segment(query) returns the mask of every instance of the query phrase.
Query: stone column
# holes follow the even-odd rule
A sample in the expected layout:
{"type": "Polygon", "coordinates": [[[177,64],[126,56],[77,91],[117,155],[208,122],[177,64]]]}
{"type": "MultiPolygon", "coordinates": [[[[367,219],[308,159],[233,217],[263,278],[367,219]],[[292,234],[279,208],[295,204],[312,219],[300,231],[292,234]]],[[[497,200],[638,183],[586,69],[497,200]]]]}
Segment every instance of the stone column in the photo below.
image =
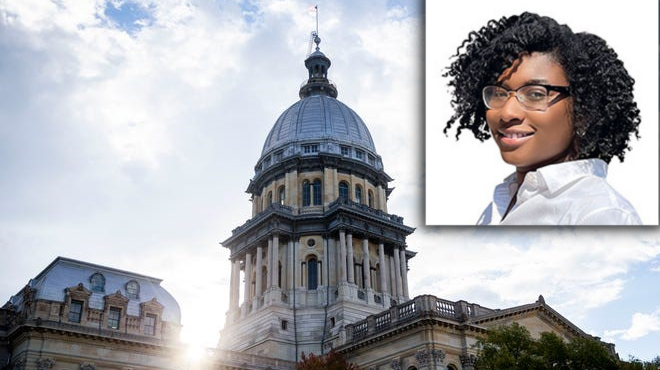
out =
{"type": "Polygon", "coordinates": [[[244,304],[247,310],[248,303],[251,301],[251,292],[252,270],[252,253],[246,253],[245,262],[245,271],[244,294],[244,304]]]}
{"type": "Polygon", "coordinates": [[[293,240],[288,241],[288,249],[287,256],[285,260],[284,266],[286,266],[287,274],[287,279],[288,281],[287,288],[292,290],[295,289],[294,280],[295,277],[293,271],[293,266],[290,265],[294,262],[292,260],[293,256],[294,244],[293,240]]]}
{"type": "Polygon", "coordinates": [[[366,237],[362,242],[363,262],[363,269],[364,287],[366,290],[371,289],[370,274],[370,260],[368,240],[366,237]]]}
{"type": "Polygon", "coordinates": [[[384,248],[384,244],[381,240],[378,247],[379,259],[379,273],[380,291],[385,294],[388,290],[387,287],[386,272],[385,259],[384,248]]]}
{"type": "Polygon", "coordinates": [[[401,272],[400,253],[399,247],[394,247],[393,256],[394,254],[394,259],[396,283],[396,290],[397,302],[398,300],[400,299],[398,298],[403,296],[402,282],[401,272]]]}
{"type": "Polygon", "coordinates": [[[272,246],[273,242],[272,237],[268,237],[267,257],[267,261],[266,266],[267,264],[267,269],[266,276],[267,274],[266,290],[270,289],[271,285],[272,267],[272,246]]]}
{"type": "Polygon", "coordinates": [[[319,287],[324,280],[322,275],[325,275],[325,287],[329,287],[330,283],[329,272],[330,266],[329,259],[330,261],[329,254],[329,244],[327,236],[323,236],[323,264],[325,267],[321,269],[318,275],[319,279],[319,287]]]}
{"type": "Polygon", "coordinates": [[[279,238],[277,234],[273,235],[272,250],[272,267],[271,288],[279,288],[278,276],[279,274],[279,238]]]}
{"type": "Polygon", "coordinates": [[[345,283],[347,280],[347,270],[346,272],[347,264],[347,257],[345,231],[340,229],[339,233],[340,249],[340,259],[339,263],[340,279],[340,283],[345,283]]]}
{"type": "Polygon", "coordinates": [[[350,231],[347,235],[347,269],[348,275],[347,273],[349,283],[353,284],[355,283],[354,274],[354,260],[353,245],[352,234],[350,231]]]}
{"type": "Polygon", "coordinates": [[[301,265],[299,258],[300,244],[299,240],[295,240],[293,249],[294,248],[293,252],[294,258],[293,257],[294,263],[294,267],[292,267],[294,278],[294,287],[299,287],[300,285],[300,281],[299,277],[301,273],[301,272],[296,269],[299,269],[301,265]]]}
{"type": "Polygon", "coordinates": [[[240,260],[236,259],[232,261],[232,267],[230,281],[230,310],[238,310],[239,292],[240,268],[240,260]]]}
{"type": "Polygon", "coordinates": [[[396,277],[394,265],[394,260],[393,256],[387,256],[388,261],[389,259],[388,270],[388,275],[390,278],[390,282],[389,286],[390,290],[390,294],[394,297],[396,297],[396,277]]]}
{"type": "Polygon", "coordinates": [[[402,248],[400,252],[401,256],[400,257],[401,275],[402,285],[402,291],[403,295],[407,300],[409,297],[408,289],[407,276],[407,261],[404,248],[402,248]]]}
{"type": "Polygon", "coordinates": [[[263,287],[262,286],[262,266],[263,262],[262,259],[263,249],[261,246],[257,246],[256,258],[255,285],[255,296],[261,296],[263,287]]]}

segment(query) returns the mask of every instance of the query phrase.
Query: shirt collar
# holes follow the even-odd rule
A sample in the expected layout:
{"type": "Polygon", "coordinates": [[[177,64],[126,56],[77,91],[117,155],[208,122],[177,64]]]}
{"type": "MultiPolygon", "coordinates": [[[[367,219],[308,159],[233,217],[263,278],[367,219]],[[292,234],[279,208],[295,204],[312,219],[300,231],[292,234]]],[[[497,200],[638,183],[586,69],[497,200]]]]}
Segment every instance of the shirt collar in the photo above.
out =
{"type": "Polygon", "coordinates": [[[535,171],[527,173],[523,182],[519,189],[517,185],[517,175],[515,172],[504,179],[502,183],[496,186],[494,193],[494,202],[500,217],[504,215],[511,200],[516,193],[518,194],[515,208],[536,194],[546,191],[550,194],[557,192],[567,185],[584,177],[591,176],[606,178],[607,172],[607,165],[602,159],[584,159],[545,166],[535,171]]]}
{"type": "MultiPolygon", "coordinates": [[[[599,177],[605,179],[607,175],[607,165],[602,159],[584,159],[546,166],[536,171],[537,183],[537,187],[545,187],[551,194],[556,192],[565,186],[584,177],[591,176],[599,177]]],[[[528,178],[525,178],[525,184],[528,178]]]]}

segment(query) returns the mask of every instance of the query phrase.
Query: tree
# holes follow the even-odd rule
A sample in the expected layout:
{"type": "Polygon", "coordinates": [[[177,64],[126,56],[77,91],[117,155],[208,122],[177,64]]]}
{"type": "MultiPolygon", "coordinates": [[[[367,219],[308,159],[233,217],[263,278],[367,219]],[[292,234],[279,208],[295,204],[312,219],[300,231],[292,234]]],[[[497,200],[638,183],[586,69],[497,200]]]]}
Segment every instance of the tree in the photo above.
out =
{"type": "Polygon", "coordinates": [[[618,369],[617,363],[603,346],[593,339],[578,337],[567,343],[555,333],[543,332],[538,340],[533,340],[527,328],[515,323],[510,326],[500,327],[489,330],[486,338],[478,340],[475,346],[478,351],[477,369],[482,370],[515,370],[519,369],[542,370],[614,370],[618,369]]]}
{"type": "Polygon", "coordinates": [[[619,370],[660,370],[660,356],[655,357],[654,359],[648,362],[641,360],[631,356],[628,361],[619,361],[619,370]]]}
{"type": "Polygon", "coordinates": [[[333,350],[330,351],[330,352],[324,355],[317,356],[312,353],[308,356],[302,353],[300,361],[296,365],[296,370],[360,370],[358,366],[350,363],[339,353],[333,350]]]}

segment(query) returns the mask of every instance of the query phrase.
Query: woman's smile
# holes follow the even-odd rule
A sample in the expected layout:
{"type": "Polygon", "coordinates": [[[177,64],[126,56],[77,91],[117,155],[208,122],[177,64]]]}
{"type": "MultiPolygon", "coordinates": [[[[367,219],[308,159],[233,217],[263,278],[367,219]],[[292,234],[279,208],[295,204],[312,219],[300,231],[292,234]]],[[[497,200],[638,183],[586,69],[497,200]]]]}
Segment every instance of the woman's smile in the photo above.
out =
{"type": "MultiPolygon", "coordinates": [[[[534,111],[522,105],[531,103],[520,101],[514,93],[497,95],[500,105],[498,109],[487,109],[486,117],[490,130],[500,150],[504,161],[516,167],[518,172],[524,173],[552,163],[559,163],[567,160],[568,153],[573,143],[573,128],[571,116],[571,99],[564,99],[550,106],[544,111],[534,111]]],[[[563,69],[549,54],[533,53],[523,55],[499,76],[497,84],[509,92],[531,84],[541,84],[561,86],[569,86],[563,69]]]]}

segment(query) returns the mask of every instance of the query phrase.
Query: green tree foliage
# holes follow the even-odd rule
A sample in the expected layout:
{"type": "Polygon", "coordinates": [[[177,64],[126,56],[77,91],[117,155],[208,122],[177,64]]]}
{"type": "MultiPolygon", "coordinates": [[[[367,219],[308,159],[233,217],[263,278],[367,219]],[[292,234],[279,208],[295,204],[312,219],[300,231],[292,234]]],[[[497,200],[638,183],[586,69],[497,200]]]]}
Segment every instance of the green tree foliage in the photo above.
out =
{"type": "Polygon", "coordinates": [[[312,353],[307,356],[303,352],[300,360],[296,365],[296,370],[360,370],[358,366],[350,363],[339,353],[338,353],[333,350],[324,355],[318,356],[312,353]]]}
{"type": "Polygon", "coordinates": [[[646,362],[640,360],[634,357],[630,357],[628,361],[621,361],[619,364],[619,370],[660,370],[660,356],[656,356],[652,361],[646,362]]]}
{"type": "Polygon", "coordinates": [[[514,324],[489,330],[487,337],[477,341],[478,356],[477,369],[482,370],[613,370],[618,369],[617,363],[603,346],[594,340],[587,338],[577,338],[567,343],[555,334],[547,332],[541,334],[539,340],[534,340],[526,328],[518,324],[514,324]]]}

